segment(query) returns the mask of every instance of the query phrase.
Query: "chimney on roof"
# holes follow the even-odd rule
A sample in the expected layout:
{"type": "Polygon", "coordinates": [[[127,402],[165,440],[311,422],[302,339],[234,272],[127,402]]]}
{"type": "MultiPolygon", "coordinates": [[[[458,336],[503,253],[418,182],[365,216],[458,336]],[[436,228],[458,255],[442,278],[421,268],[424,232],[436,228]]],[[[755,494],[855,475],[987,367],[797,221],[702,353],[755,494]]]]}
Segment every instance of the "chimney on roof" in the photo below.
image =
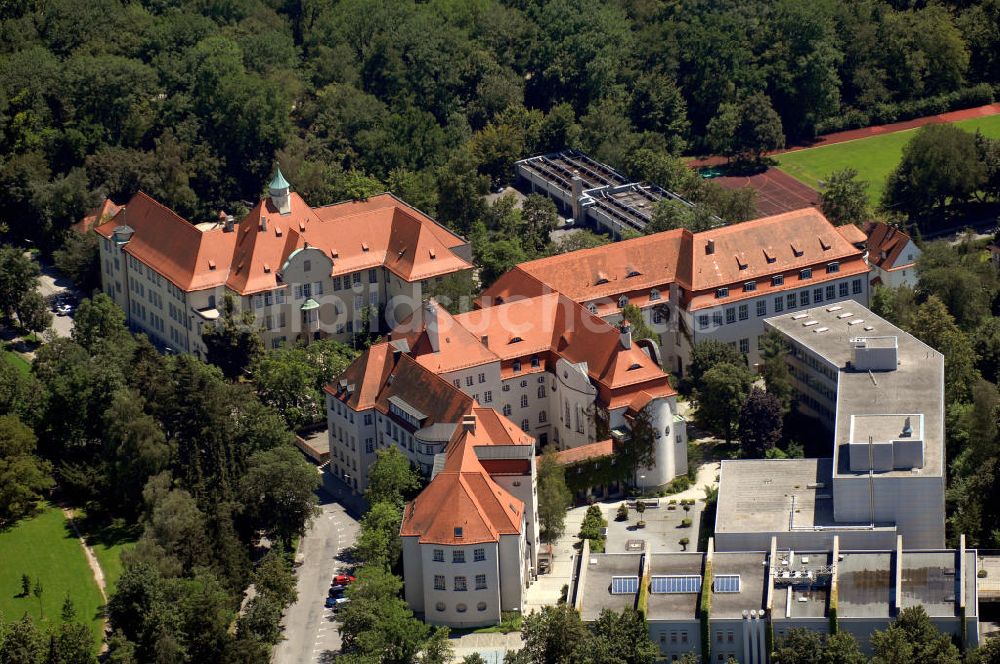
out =
{"type": "Polygon", "coordinates": [[[224,220],[223,227],[224,232],[232,232],[234,229],[234,215],[226,215],[224,220]]]}
{"type": "Polygon", "coordinates": [[[423,317],[424,329],[426,330],[433,352],[439,352],[440,347],[439,342],[439,330],[437,314],[437,306],[435,301],[432,299],[424,303],[423,310],[423,317]]]}
{"type": "Polygon", "coordinates": [[[260,231],[265,232],[267,231],[267,217],[265,216],[261,216],[260,229],[260,231]]]}
{"type": "Polygon", "coordinates": [[[475,414],[468,414],[463,416],[462,421],[462,426],[464,431],[470,434],[475,434],[476,426],[476,418],[475,414]]]}
{"type": "Polygon", "coordinates": [[[623,319],[620,323],[618,327],[620,334],[620,341],[623,348],[627,350],[631,348],[632,340],[631,325],[627,319],[623,319]]]}
{"type": "Polygon", "coordinates": [[[706,255],[714,254],[715,250],[715,243],[713,239],[708,239],[706,242],[705,251],[706,255]]]}

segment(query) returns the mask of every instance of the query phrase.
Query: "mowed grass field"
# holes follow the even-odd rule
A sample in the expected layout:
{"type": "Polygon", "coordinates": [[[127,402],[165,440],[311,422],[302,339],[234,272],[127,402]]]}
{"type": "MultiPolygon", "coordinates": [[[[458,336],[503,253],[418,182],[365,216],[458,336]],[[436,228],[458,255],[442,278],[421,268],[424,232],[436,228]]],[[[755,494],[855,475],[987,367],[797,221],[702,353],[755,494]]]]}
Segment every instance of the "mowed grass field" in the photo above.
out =
{"type": "Polygon", "coordinates": [[[6,621],[17,620],[27,613],[45,629],[60,622],[62,605],[67,594],[73,600],[77,614],[76,621],[90,623],[94,637],[95,651],[101,637],[101,597],[79,541],[68,527],[62,511],[48,504],[38,516],[18,522],[12,529],[0,532],[0,612],[6,621]],[[21,597],[21,577],[23,573],[41,581],[42,589],[41,608],[44,618],[40,621],[39,600],[32,595],[21,597]]]}
{"type": "MultiPolygon", "coordinates": [[[[887,176],[899,163],[904,147],[912,138],[917,129],[903,131],[786,153],[776,156],[780,169],[812,188],[819,190],[819,183],[834,172],[849,167],[857,170],[859,179],[869,182],[868,198],[874,205],[880,201],[887,176]]],[[[976,118],[955,123],[959,127],[973,134],[977,129],[990,138],[1000,138],[1000,115],[981,118],[976,118]]]]}

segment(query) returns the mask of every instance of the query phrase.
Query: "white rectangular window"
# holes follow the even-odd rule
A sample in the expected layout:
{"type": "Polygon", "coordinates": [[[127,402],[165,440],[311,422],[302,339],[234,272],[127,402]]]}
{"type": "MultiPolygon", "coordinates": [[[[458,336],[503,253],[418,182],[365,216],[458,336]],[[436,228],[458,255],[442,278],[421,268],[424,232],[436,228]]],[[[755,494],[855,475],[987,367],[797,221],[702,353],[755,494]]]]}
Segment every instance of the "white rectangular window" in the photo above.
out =
{"type": "Polygon", "coordinates": [[[480,562],[485,560],[485,549],[480,547],[474,549],[474,562],[480,562]]]}
{"type": "Polygon", "coordinates": [[[486,574],[477,574],[475,577],[475,590],[483,590],[487,588],[486,581],[486,574]]]}
{"type": "Polygon", "coordinates": [[[454,576],[454,591],[467,591],[466,577],[464,576],[454,576]]]}
{"type": "Polygon", "coordinates": [[[444,575],[434,575],[434,590],[446,590],[445,583],[445,579],[444,575]]]}
{"type": "Polygon", "coordinates": [[[452,563],[465,563],[465,554],[464,550],[459,549],[457,550],[453,550],[452,555],[452,563]]]}

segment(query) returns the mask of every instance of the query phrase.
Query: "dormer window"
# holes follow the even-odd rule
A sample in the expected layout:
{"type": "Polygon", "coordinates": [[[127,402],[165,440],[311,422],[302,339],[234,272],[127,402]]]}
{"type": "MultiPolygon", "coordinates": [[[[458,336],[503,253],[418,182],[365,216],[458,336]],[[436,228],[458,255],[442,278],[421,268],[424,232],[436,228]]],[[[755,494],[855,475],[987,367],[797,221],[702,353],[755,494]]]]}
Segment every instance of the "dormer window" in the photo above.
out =
{"type": "Polygon", "coordinates": [[[520,360],[515,360],[512,364],[512,370],[515,372],[520,372],[521,370],[521,364],[520,360]]]}
{"type": "Polygon", "coordinates": [[[634,277],[636,276],[640,276],[640,272],[634,268],[628,268],[626,276],[628,278],[634,277]]]}
{"type": "Polygon", "coordinates": [[[658,301],[661,297],[661,292],[657,289],[652,289],[650,292],[649,299],[652,301],[658,301]]]}
{"type": "Polygon", "coordinates": [[[744,292],[751,292],[756,290],[756,282],[754,281],[744,282],[743,288],[744,292]]]}
{"type": "Polygon", "coordinates": [[[454,537],[459,539],[463,537],[463,528],[461,527],[454,527],[454,537]]]}
{"type": "Polygon", "coordinates": [[[607,276],[603,271],[598,271],[596,275],[595,285],[599,285],[604,284],[610,282],[607,276]]]}
{"type": "Polygon", "coordinates": [[[774,275],[771,280],[772,282],[772,286],[780,286],[784,284],[784,275],[774,275]]]}
{"type": "Polygon", "coordinates": [[[822,250],[825,251],[829,250],[831,248],[831,244],[825,239],[823,238],[819,238],[819,240],[822,250]]]}
{"type": "Polygon", "coordinates": [[[763,252],[766,262],[766,263],[771,264],[776,262],[776,257],[773,252],[769,249],[765,249],[763,252]]]}
{"type": "Polygon", "coordinates": [[[803,254],[803,250],[795,244],[793,242],[790,246],[794,256],[797,257],[801,257],[803,254]]]}
{"type": "Polygon", "coordinates": [[[743,255],[740,255],[735,256],[739,271],[746,270],[748,267],[748,262],[743,255]]]}
{"type": "Polygon", "coordinates": [[[515,337],[512,337],[509,343],[514,344],[512,343],[517,343],[523,341],[522,337],[517,336],[513,336],[515,337]]]}
{"type": "Polygon", "coordinates": [[[362,242],[362,251],[364,252],[368,252],[369,250],[369,246],[367,242],[362,242]]]}
{"type": "Polygon", "coordinates": [[[716,298],[724,298],[729,296],[729,291],[728,287],[721,287],[716,290],[716,298]]]}
{"type": "Polygon", "coordinates": [[[596,305],[592,303],[591,303],[587,305],[587,307],[591,314],[595,314],[596,315],[598,310],[596,305]]]}
{"type": "Polygon", "coordinates": [[[840,263],[835,261],[828,264],[827,267],[827,273],[839,273],[840,263]]]}
{"type": "Polygon", "coordinates": [[[629,366],[629,371],[636,370],[641,368],[641,365],[638,363],[634,363],[629,366]]]}
{"type": "Polygon", "coordinates": [[[810,279],[812,276],[812,268],[806,268],[800,271],[800,279],[803,280],[810,279]]]}
{"type": "Polygon", "coordinates": [[[619,308],[623,308],[628,305],[629,301],[627,296],[623,295],[619,298],[618,302],[618,306],[619,308]]]}

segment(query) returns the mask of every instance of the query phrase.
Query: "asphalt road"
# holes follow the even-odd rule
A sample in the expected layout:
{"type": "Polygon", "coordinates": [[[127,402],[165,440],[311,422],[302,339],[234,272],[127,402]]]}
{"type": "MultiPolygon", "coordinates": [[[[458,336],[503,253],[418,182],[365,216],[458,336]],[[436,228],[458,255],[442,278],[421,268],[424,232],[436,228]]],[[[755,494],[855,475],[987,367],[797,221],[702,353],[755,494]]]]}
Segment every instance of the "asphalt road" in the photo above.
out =
{"type": "Polygon", "coordinates": [[[304,560],[297,570],[298,601],[287,609],[283,618],[284,640],[276,646],[272,658],[273,664],[309,664],[332,661],[339,652],[341,642],[336,621],[332,612],[324,607],[332,577],[346,564],[338,558],[342,550],[354,545],[358,530],[358,523],[330,494],[320,491],[321,515],[317,517],[301,542],[299,551],[303,554],[304,560]]]}
{"type": "MultiPolygon", "coordinates": [[[[80,297],[74,290],[69,279],[57,272],[52,265],[45,262],[39,261],[41,272],[38,283],[38,291],[47,299],[52,296],[67,292],[76,295],[78,302],[80,297]]],[[[53,313],[52,328],[58,337],[70,337],[73,327],[73,315],[60,316],[53,313]]]]}

